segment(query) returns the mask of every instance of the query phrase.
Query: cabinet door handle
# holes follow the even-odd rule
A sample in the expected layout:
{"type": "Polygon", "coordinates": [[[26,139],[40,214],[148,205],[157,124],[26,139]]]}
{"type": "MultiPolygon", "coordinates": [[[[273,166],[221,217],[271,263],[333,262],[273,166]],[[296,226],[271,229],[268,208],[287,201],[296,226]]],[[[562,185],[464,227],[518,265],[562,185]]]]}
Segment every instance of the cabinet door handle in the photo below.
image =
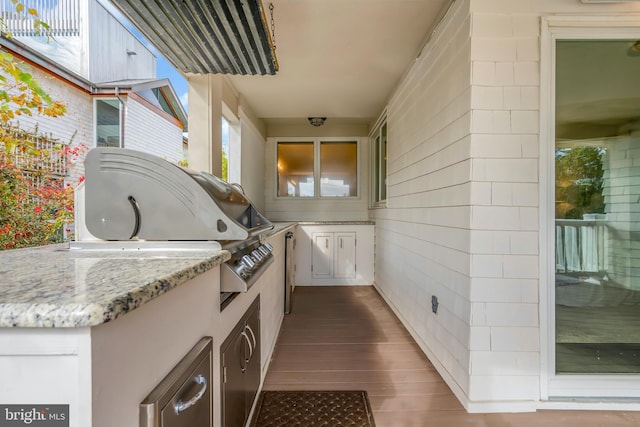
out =
{"type": "Polygon", "coordinates": [[[343,247],[343,240],[344,239],[340,238],[340,249],[344,248],[343,247]]]}
{"type": "Polygon", "coordinates": [[[327,250],[328,248],[328,239],[325,239],[325,246],[327,250]]]}
{"type": "Polygon", "coordinates": [[[248,363],[251,359],[253,354],[253,350],[251,341],[248,335],[243,331],[241,334],[244,338],[249,346],[249,349],[250,353],[248,358],[247,359],[243,353],[241,356],[241,368],[242,372],[245,372],[247,368],[248,363]],[[244,367],[243,365],[242,363],[244,363],[244,367]]]}
{"type": "MultiPolygon", "coordinates": [[[[251,336],[253,343],[253,349],[255,350],[257,347],[257,341],[254,333],[252,329],[249,325],[245,325],[245,330],[249,332],[251,336]]],[[[253,354],[253,352],[251,352],[251,354],[250,361],[253,354]]]]}
{"type": "Polygon", "coordinates": [[[206,378],[201,374],[200,374],[193,378],[193,381],[201,386],[200,388],[194,396],[188,400],[184,402],[180,398],[174,405],[174,410],[177,415],[194,405],[203,397],[206,392],[208,384],[206,378]]]}

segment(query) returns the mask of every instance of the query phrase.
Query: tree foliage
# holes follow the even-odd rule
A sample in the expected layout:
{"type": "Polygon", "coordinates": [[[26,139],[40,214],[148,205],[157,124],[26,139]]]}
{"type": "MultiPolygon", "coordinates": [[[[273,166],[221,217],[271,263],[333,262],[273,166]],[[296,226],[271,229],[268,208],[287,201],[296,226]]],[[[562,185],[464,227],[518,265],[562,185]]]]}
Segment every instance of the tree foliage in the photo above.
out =
{"type": "MultiPolygon", "coordinates": [[[[0,49],[0,249],[9,249],[47,244],[62,240],[65,224],[71,223],[73,216],[73,190],[60,179],[56,179],[48,173],[46,161],[47,153],[35,143],[40,137],[37,130],[16,132],[9,122],[22,115],[30,116],[37,114],[49,117],[58,117],[66,114],[66,106],[62,102],[54,100],[28,71],[28,67],[8,52],[0,49]],[[15,160],[28,158],[28,163],[22,164],[15,160]]],[[[25,7],[21,0],[11,0],[15,7],[15,12],[31,18],[36,32],[49,26],[40,20],[35,9],[25,7]]],[[[58,150],[63,157],[68,158],[79,153],[65,144],[56,143],[51,145],[51,150],[58,150]]],[[[11,37],[10,33],[4,31],[4,21],[0,20],[4,37],[11,37]]]]}
{"type": "Polygon", "coordinates": [[[556,218],[577,219],[582,219],[585,213],[604,213],[603,182],[603,157],[606,152],[604,148],[598,147],[574,147],[572,148],[560,148],[556,150],[556,163],[555,167],[556,177],[556,218]]]}

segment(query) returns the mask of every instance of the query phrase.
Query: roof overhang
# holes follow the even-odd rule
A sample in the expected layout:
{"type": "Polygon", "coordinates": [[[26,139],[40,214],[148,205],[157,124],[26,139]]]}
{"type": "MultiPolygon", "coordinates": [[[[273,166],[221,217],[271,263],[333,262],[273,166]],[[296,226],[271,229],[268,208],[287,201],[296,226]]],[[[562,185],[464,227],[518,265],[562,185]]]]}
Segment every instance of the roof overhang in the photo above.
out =
{"type": "Polygon", "coordinates": [[[162,89],[163,92],[175,118],[182,123],[186,132],[188,123],[187,114],[169,79],[167,78],[159,78],[155,79],[137,79],[117,81],[97,83],[94,87],[94,94],[105,95],[110,95],[116,93],[126,93],[130,92],[137,93],[153,89],[162,89]]]}
{"type": "Polygon", "coordinates": [[[173,66],[184,73],[207,74],[262,75],[269,74],[274,75],[278,67],[261,0],[189,0],[110,0],[163,55],[173,66]]]}

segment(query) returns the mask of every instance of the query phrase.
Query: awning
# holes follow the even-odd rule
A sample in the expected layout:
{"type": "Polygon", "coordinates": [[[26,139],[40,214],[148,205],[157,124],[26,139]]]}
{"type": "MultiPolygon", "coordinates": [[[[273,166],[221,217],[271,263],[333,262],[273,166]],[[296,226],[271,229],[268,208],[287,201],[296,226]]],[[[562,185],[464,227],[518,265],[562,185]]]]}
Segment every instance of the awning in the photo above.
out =
{"type": "Polygon", "coordinates": [[[261,0],[110,0],[122,12],[150,43],[154,45],[172,65],[182,72],[200,74],[230,74],[253,75],[275,74],[278,67],[261,0]]]}

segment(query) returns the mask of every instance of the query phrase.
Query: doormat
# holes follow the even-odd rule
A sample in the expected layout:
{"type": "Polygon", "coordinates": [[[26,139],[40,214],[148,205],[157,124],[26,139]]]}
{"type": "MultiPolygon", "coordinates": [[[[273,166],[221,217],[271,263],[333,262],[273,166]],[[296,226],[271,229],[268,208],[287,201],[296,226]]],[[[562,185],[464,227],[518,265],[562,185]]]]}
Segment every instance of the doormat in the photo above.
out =
{"type": "Polygon", "coordinates": [[[365,427],[376,427],[366,391],[263,391],[260,395],[250,427],[269,427],[298,426],[305,427],[328,426],[333,427],[342,426],[365,427]]]}

